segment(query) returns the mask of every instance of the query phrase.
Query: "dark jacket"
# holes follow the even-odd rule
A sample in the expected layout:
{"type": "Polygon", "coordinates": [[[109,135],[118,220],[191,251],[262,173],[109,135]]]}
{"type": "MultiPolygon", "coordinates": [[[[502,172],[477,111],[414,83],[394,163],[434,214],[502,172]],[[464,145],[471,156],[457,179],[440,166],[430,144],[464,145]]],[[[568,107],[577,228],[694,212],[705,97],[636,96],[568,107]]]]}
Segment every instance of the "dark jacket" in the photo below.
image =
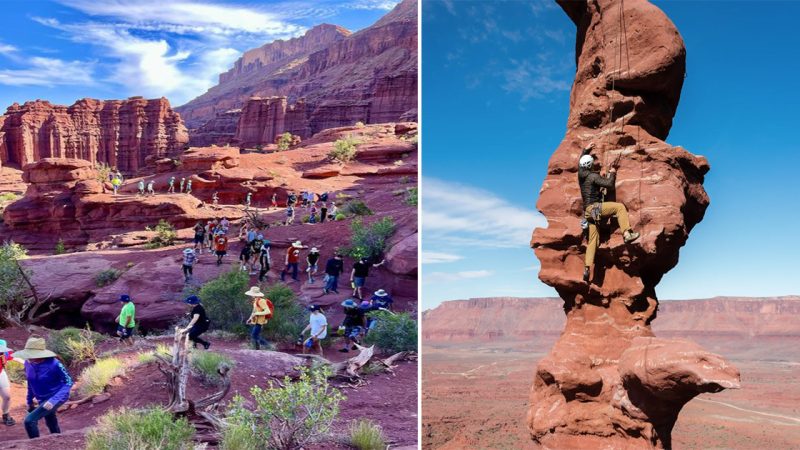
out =
{"type": "MultiPolygon", "coordinates": [[[[584,208],[585,209],[590,205],[594,203],[602,202],[602,194],[599,188],[613,189],[615,186],[615,173],[609,173],[605,178],[595,171],[594,173],[591,169],[579,168],[578,174],[579,182],[584,208]]],[[[590,149],[584,149],[581,156],[586,155],[590,153],[590,149]]]]}
{"type": "Polygon", "coordinates": [[[334,276],[338,276],[342,273],[343,269],[343,261],[335,258],[330,258],[327,262],[325,271],[327,275],[334,276]]]}
{"type": "Polygon", "coordinates": [[[27,381],[27,404],[32,405],[34,397],[41,404],[49,401],[53,404],[57,404],[68,400],[70,390],[73,384],[73,382],[62,363],[58,359],[54,358],[47,358],[39,364],[34,364],[26,361],[24,365],[27,381]]]}

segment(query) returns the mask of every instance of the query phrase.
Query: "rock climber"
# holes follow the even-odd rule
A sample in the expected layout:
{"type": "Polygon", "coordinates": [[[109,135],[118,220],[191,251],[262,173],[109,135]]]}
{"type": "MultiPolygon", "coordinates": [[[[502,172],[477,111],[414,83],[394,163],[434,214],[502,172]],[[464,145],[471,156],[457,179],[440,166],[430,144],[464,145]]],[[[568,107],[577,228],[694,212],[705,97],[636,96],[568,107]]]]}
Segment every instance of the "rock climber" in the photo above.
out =
{"type": "Polygon", "coordinates": [[[625,243],[631,243],[641,235],[631,229],[627,209],[623,204],[616,202],[604,202],[601,188],[614,189],[615,185],[616,168],[612,166],[608,170],[608,176],[600,176],[599,169],[595,169],[595,159],[590,153],[595,146],[592,142],[588,147],[584,149],[579,160],[578,178],[584,209],[584,218],[588,227],[588,241],[586,249],[583,280],[588,283],[590,279],[590,272],[599,242],[599,234],[596,223],[602,218],[616,216],[620,227],[623,233],[623,239],[625,243]]]}

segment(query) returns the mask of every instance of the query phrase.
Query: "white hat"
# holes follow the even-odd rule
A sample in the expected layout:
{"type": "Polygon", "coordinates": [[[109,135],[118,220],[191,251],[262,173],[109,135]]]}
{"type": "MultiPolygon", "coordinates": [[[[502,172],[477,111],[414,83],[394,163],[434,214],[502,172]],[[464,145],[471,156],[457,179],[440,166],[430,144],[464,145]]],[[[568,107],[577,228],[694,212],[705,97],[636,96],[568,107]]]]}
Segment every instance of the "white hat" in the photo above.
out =
{"type": "Polygon", "coordinates": [[[264,297],[264,294],[263,294],[258,286],[254,286],[244,294],[246,295],[254,297],[264,297]]]}
{"type": "Polygon", "coordinates": [[[592,164],[594,160],[592,156],[590,155],[584,155],[580,157],[579,162],[579,166],[585,168],[591,168],[592,164]]]}
{"type": "Polygon", "coordinates": [[[301,248],[303,247],[301,241],[298,240],[293,243],[292,246],[296,248],[301,248]]]}
{"type": "Polygon", "coordinates": [[[375,295],[381,297],[388,296],[388,294],[385,290],[381,289],[378,289],[380,290],[374,292],[375,295]]]}
{"type": "Polygon", "coordinates": [[[315,247],[314,247],[309,251],[312,253],[317,253],[320,251],[315,247]]]}

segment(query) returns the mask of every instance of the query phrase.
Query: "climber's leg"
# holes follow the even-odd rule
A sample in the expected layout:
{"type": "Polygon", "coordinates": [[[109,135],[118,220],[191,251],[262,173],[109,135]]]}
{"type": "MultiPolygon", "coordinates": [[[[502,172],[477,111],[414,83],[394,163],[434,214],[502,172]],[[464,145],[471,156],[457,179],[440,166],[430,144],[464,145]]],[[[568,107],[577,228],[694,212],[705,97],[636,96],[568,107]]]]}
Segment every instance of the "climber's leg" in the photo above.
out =
{"type": "Polygon", "coordinates": [[[627,209],[623,204],[616,202],[603,202],[601,206],[601,214],[603,217],[616,216],[621,230],[622,230],[624,241],[627,243],[634,241],[639,237],[639,233],[635,232],[631,229],[627,209]]]}
{"type": "Polygon", "coordinates": [[[588,226],[588,240],[586,248],[585,260],[585,264],[583,276],[584,281],[588,283],[590,276],[590,269],[593,263],[595,255],[599,242],[599,234],[597,226],[590,222],[588,226]]]}

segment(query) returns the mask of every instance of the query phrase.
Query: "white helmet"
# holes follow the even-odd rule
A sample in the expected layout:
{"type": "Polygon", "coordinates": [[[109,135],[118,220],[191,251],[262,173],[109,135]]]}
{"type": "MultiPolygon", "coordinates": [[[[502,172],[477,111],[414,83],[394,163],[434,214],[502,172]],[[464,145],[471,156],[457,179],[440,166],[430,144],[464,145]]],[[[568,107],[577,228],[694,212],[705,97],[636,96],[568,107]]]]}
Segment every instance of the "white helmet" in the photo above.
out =
{"type": "Polygon", "coordinates": [[[582,168],[591,168],[594,160],[592,156],[590,155],[584,155],[580,157],[579,162],[579,166],[582,168]]]}

